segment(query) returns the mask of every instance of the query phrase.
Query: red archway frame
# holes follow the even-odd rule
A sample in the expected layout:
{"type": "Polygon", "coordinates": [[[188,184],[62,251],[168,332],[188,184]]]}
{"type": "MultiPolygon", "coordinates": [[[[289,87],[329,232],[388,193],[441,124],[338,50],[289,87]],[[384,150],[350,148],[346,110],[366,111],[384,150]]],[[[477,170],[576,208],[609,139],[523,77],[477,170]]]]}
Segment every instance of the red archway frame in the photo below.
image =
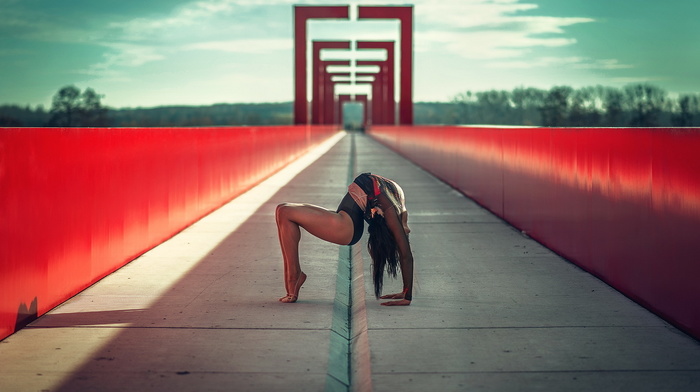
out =
{"type": "Polygon", "coordinates": [[[361,94],[355,95],[354,98],[348,94],[343,94],[338,96],[337,108],[337,112],[339,115],[339,121],[342,125],[343,113],[343,104],[346,102],[360,102],[364,105],[363,116],[363,126],[366,126],[368,121],[368,110],[367,112],[368,104],[368,99],[367,95],[361,94]]]}
{"type": "MultiPolygon", "coordinates": [[[[388,95],[387,80],[389,76],[385,65],[380,67],[380,71],[376,73],[357,73],[356,77],[371,76],[375,79],[371,82],[365,82],[362,84],[371,84],[372,94],[371,102],[368,102],[371,108],[371,114],[369,117],[370,121],[369,125],[377,125],[388,124],[387,115],[390,109],[389,108],[393,102],[390,102],[386,99],[388,95]]],[[[375,64],[359,64],[362,65],[377,65],[375,64]]]]}
{"type": "Polygon", "coordinates": [[[371,76],[375,79],[371,82],[365,82],[361,84],[371,84],[372,94],[372,98],[368,99],[366,111],[368,109],[368,120],[367,125],[376,125],[383,124],[382,116],[385,111],[382,105],[386,102],[382,99],[386,83],[386,77],[381,71],[377,73],[356,73],[357,77],[371,76]]]}
{"type": "Polygon", "coordinates": [[[413,125],[413,119],[412,78],[413,48],[412,36],[413,28],[413,6],[359,6],[358,15],[358,20],[367,19],[398,19],[400,22],[400,36],[401,40],[400,49],[400,87],[399,110],[399,124],[406,125],[413,125]]]}
{"type": "MultiPolygon", "coordinates": [[[[338,108],[338,103],[335,98],[334,89],[337,83],[331,80],[333,76],[351,76],[350,73],[329,73],[326,67],[336,65],[349,65],[349,61],[345,60],[332,60],[326,61],[320,60],[320,51],[315,51],[313,61],[317,65],[312,70],[312,78],[314,82],[314,86],[312,90],[314,93],[312,104],[312,123],[316,124],[313,119],[319,118],[318,124],[341,124],[342,115],[338,108]],[[314,114],[314,110],[318,110],[318,113],[314,114]]],[[[366,95],[364,101],[365,107],[365,119],[364,124],[366,127],[369,113],[367,109],[368,105],[368,101],[366,95]]],[[[372,75],[373,76],[379,75],[374,73],[366,74],[363,73],[356,76],[372,75]]],[[[362,84],[371,84],[369,83],[359,83],[362,84]]],[[[360,93],[358,96],[365,95],[360,93]]],[[[316,41],[313,45],[316,46],[316,41]]]]}
{"type": "Polygon", "coordinates": [[[305,124],[309,123],[309,110],[307,98],[307,60],[306,56],[307,48],[307,21],[310,19],[349,19],[349,6],[294,6],[295,55],[295,88],[294,111],[294,124],[305,124]]]}
{"type": "MultiPolygon", "coordinates": [[[[409,125],[413,123],[412,80],[412,55],[413,6],[358,6],[358,20],[367,19],[396,19],[400,20],[401,52],[400,67],[399,124],[409,125]]],[[[309,124],[309,109],[307,97],[307,82],[306,73],[307,69],[306,56],[307,20],[312,19],[349,19],[349,6],[295,6],[294,24],[295,28],[295,85],[294,124],[309,124]]]]}
{"type": "MultiPolygon", "coordinates": [[[[381,113],[385,110],[381,107],[382,101],[381,99],[373,101],[370,108],[370,101],[367,94],[356,94],[357,97],[365,97],[359,99],[364,104],[364,114],[363,125],[365,128],[374,122],[374,113],[381,113]],[[374,102],[378,102],[379,109],[375,108],[374,102]]],[[[352,101],[351,94],[342,94],[330,105],[330,110],[332,114],[328,116],[330,119],[331,115],[335,120],[334,124],[340,124],[342,117],[342,102],[352,101]]],[[[356,73],[356,77],[367,76],[371,76],[375,79],[370,82],[366,82],[354,83],[357,85],[369,85],[372,89],[373,96],[377,90],[381,90],[383,84],[382,79],[388,79],[382,73],[381,68],[379,73],[356,73]]],[[[338,83],[330,81],[333,76],[350,76],[350,73],[326,73],[328,82],[334,86],[338,83]]],[[[363,65],[376,65],[374,64],[360,64],[363,65]]],[[[377,97],[382,94],[376,94],[377,97]]]]}
{"type": "MultiPolygon", "coordinates": [[[[353,101],[361,101],[364,107],[363,116],[363,125],[366,129],[373,121],[370,105],[370,100],[367,94],[353,94],[357,98],[353,99],[351,94],[340,94],[335,99],[331,107],[333,119],[335,117],[335,124],[341,124],[343,115],[342,106],[344,102],[353,101]]],[[[356,76],[370,76],[374,77],[374,81],[355,83],[355,85],[369,85],[374,95],[374,88],[381,82],[378,77],[381,73],[357,73],[356,76]]],[[[333,76],[350,76],[350,73],[327,73],[329,82],[333,76]]],[[[340,83],[330,82],[334,86],[340,83]]]]}
{"type": "MultiPolygon", "coordinates": [[[[350,49],[350,41],[314,41],[312,53],[312,85],[311,124],[339,124],[342,117],[338,111],[334,96],[334,84],[331,80],[332,76],[351,76],[347,73],[327,73],[327,66],[336,65],[349,65],[349,61],[342,60],[334,61],[324,61],[320,59],[320,52],[324,49],[350,49]]],[[[370,122],[376,124],[394,124],[395,103],[393,99],[394,83],[394,41],[363,41],[357,43],[357,49],[386,49],[388,58],[384,61],[358,61],[358,65],[378,65],[381,73],[359,73],[355,76],[373,76],[378,79],[371,83],[373,92],[370,113],[370,102],[365,99],[365,127],[370,122]],[[386,97],[392,96],[391,102],[387,102],[386,97]]]]}
{"type": "Polygon", "coordinates": [[[377,79],[372,85],[373,92],[372,97],[372,114],[371,119],[373,124],[378,125],[383,124],[396,125],[395,108],[395,78],[394,55],[394,47],[395,43],[392,41],[358,41],[357,46],[358,50],[365,49],[384,49],[387,53],[387,59],[382,61],[358,61],[356,65],[376,65],[380,67],[380,72],[375,74],[377,79]]]}
{"type": "Polygon", "coordinates": [[[312,88],[311,114],[311,124],[330,124],[334,123],[331,110],[331,117],[328,117],[328,98],[330,97],[332,109],[333,93],[333,86],[329,89],[327,88],[326,67],[329,65],[350,65],[350,62],[345,60],[341,61],[324,61],[320,59],[320,52],[324,49],[350,49],[350,41],[314,41],[312,44],[312,88]],[[330,91],[330,95],[326,92],[330,91]]]}
{"type": "Polygon", "coordinates": [[[326,87],[324,99],[323,112],[323,117],[324,121],[323,124],[339,124],[340,122],[337,117],[336,109],[335,86],[337,83],[332,80],[332,76],[350,76],[350,73],[330,73],[326,72],[323,79],[326,87]]]}

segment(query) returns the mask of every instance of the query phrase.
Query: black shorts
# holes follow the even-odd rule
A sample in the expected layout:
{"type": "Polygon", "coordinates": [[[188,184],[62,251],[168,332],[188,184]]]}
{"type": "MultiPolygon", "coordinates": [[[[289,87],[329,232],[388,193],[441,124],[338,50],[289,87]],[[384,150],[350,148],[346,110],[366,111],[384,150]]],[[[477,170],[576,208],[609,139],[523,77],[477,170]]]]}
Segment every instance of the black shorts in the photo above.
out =
{"type": "Polygon", "coordinates": [[[351,241],[348,245],[353,245],[358,242],[361,238],[363,234],[364,228],[364,212],[348,192],[343,199],[338,207],[336,212],[344,211],[351,217],[353,224],[354,228],[354,232],[353,237],[351,241]]]}

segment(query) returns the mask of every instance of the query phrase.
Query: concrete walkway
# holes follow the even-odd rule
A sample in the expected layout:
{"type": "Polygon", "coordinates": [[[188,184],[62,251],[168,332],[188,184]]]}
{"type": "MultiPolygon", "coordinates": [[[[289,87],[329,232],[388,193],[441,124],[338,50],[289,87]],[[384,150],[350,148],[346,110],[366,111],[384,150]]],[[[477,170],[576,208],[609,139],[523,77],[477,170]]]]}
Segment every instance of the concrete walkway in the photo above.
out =
{"type": "MultiPolygon", "coordinates": [[[[0,392],[29,391],[314,391],[343,389],[343,372],[355,390],[395,391],[700,391],[700,344],[588,274],[528,238],[433,177],[361,134],[346,136],[308,167],[300,161],[85,291],[0,343],[0,392]],[[309,202],[334,209],[345,192],[351,163],[355,172],[372,171],[397,180],[406,190],[418,284],[411,307],[384,308],[373,298],[365,240],[351,249],[328,244],[305,235],[301,243],[302,267],[309,277],[296,304],[281,304],[276,299],[284,295],[282,264],[274,219],[274,206],[283,201],[309,202]],[[343,351],[343,341],[337,337],[343,292],[349,288],[352,298],[350,340],[351,355],[343,351]],[[347,286],[338,278],[346,254],[352,254],[352,277],[366,285],[347,286]]],[[[401,291],[400,281],[387,280],[384,292],[401,291]]]]}

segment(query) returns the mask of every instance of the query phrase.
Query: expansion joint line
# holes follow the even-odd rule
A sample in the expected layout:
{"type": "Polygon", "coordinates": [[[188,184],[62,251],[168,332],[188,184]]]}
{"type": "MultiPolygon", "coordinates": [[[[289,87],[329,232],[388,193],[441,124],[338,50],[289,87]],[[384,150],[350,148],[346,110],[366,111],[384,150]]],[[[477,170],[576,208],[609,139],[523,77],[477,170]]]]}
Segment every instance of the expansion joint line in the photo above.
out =
{"type": "MultiPolygon", "coordinates": [[[[337,278],[330,338],[328,368],[326,380],[326,392],[348,391],[368,392],[372,390],[371,377],[369,343],[367,333],[367,326],[362,253],[359,244],[351,246],[341,246],[339,252],[337,278]]],[[[347,177],[349,183],[353,180],[356,166],[356,157],[355,134],[350,134],[351,141],[349,165],[347,177]]]]}

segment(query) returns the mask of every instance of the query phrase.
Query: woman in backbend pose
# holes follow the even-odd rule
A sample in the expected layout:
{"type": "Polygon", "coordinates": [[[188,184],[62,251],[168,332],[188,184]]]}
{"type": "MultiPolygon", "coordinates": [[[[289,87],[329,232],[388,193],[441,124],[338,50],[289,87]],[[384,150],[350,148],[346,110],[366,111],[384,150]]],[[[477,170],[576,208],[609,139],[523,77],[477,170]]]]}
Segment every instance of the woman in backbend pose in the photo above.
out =
{"type": "Polygon", "coordinates": [[[368,222],[368,230],[369,234],[368,249],[372,259],[372,271],[376,298],[396,300],[382,303],[382,305],[410,305],[412,297],[413,273],[413,258],[408,238],[410,230],[407,224],[408,214],[406,210],[403,190],[397,183],[384,177],[368,173],[363,173],[357,177],[349,187],[336,212],[315,205],[288,203],[277,205],[276,218],[280,243],[284,260],[285,284],[287,295],[279,299],[283,303],[297,302],[300,289],[306,279],[306,275],[301,269],[299,261],[299,244],[302,228],[320,239],[340,245],[352,245],[358,242],[364,231],[364,220],[368,222]],[[400,267],[403,283],[403,292],[381,296],[384,270],[395,277],[397,272],[400,267]]]}

